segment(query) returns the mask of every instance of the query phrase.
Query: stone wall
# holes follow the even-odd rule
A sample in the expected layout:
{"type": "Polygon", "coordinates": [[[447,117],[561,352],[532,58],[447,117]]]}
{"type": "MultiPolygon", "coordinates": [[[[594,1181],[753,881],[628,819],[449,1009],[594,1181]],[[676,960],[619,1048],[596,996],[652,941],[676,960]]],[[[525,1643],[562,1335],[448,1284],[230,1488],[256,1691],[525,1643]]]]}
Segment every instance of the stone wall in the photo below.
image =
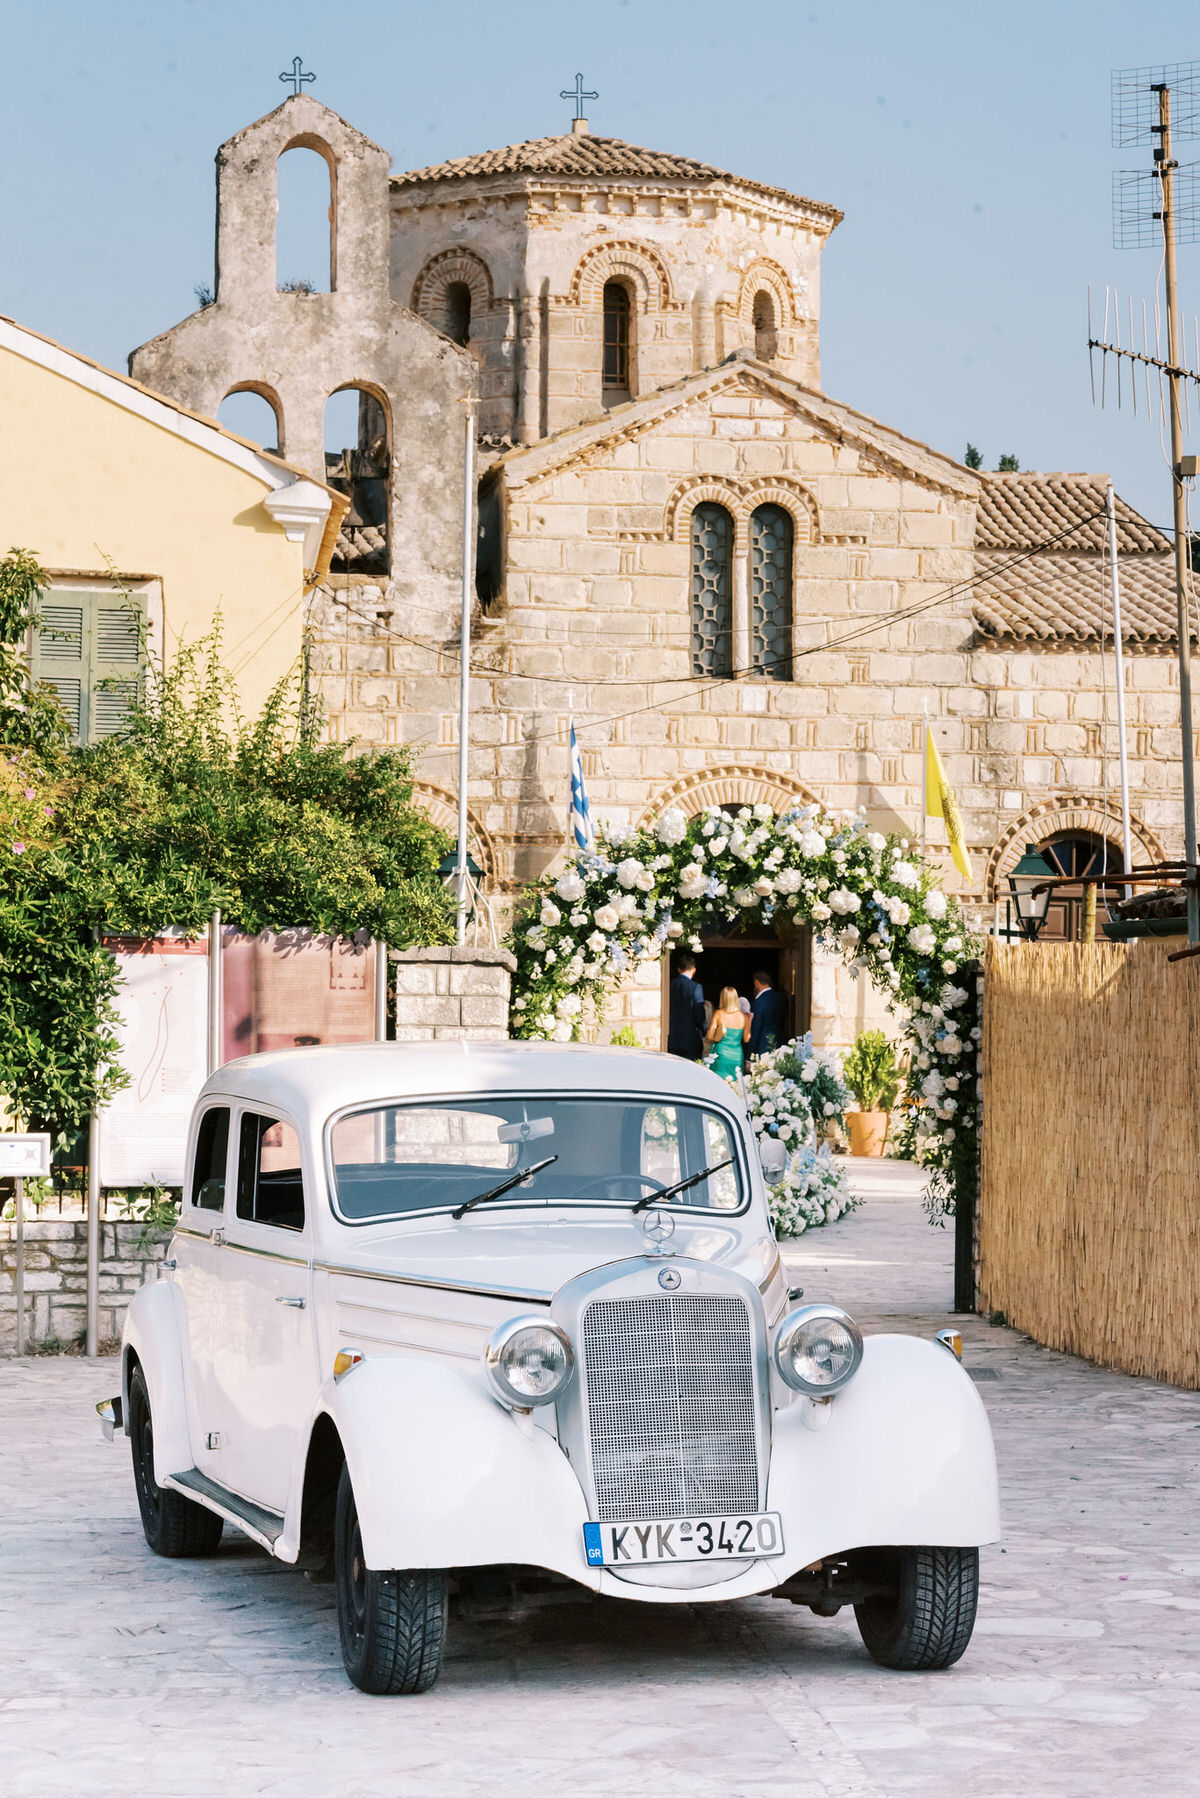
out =
{"type": "Polygon", "coordinates": [[[397,952],[392,955],[396,1001],[394,1040],[406,1042],[448,1039],[479,1040],[503,1040],[507,1039],[511,977],[518,964],[509,950],[466,946],[438,946],[397,952]]]}
{"type": "MultiPolygon", "coordinates": [[[[25,1307],[27,1347],[34,1348],[50,1343],[73,1344],[83,1335],[86,1322],[86,1220],[81,1218],[32,1220],[27,1216],[25,1231],[25,1307]]],[[[101,1224],[101,1255],[99,1271],[99,1335],[101,1342],[119,1337],[126,1307],[143,1284],[157,1277],[158,1265],[166,1254],[166,1238],[153,1238],[141,1247],[142,1224],[107,1222],[101,1224]]],[[[14,1221],[0,1222],[0,1356],[14,1354],[16,1343],[16,1226],[14,1221]]]]}

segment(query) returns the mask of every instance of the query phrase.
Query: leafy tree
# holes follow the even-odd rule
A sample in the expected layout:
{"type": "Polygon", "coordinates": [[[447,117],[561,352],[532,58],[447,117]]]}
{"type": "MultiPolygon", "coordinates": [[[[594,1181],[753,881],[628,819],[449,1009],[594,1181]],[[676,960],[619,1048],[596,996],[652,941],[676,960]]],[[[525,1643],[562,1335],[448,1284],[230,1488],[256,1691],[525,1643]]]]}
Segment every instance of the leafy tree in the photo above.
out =
{"type": "Polygon", "coordinates": [[[126,1081],[116,1056],[116,963],[97,941],[102,932],[152,937],[171,925],[199,933],[214,910],[249,931],[307,925],[331,934],[370,933],[396,947],[447,940],[453,935],[452,903],[436,872],[449,841],[412,802],[411,764],[406,750],[357,754],[317,741],[317,724],[298,676],[280,682],[257,719],[240,717],[234,681],[222,664],[219,633],[178,653],[169,671],[155,670],[123,734],[89,747],[73,747],[52,694],[31,691],[21,649],[45,580],[34,558],[16,549],[0,562],[0,1088],[21,1116],[61,1134],[83,1125],[89,1112],[126,1081]]]}
{"type": "Polygon", "coordinates": [[[983,467],[983,452],[973,444],[968,441],[963,459],[965,466],[975,471],[983,467]]]}
{"type": "Polygon", "coordinates": [[[843,1080],[863,1110],[892,1110],[897,1102],[900,1075],[893,1046],[883,1032],[877,1029],[868,1029],[861,1032],[843,1062],[843,1080]]]}
{"type": "Polygon", "coordinates": [[[1007,453],[1000,456],[997,466],[997,472],[1019,472],[1020,468],[1019,460],[1015,454],[1007,453]]]}

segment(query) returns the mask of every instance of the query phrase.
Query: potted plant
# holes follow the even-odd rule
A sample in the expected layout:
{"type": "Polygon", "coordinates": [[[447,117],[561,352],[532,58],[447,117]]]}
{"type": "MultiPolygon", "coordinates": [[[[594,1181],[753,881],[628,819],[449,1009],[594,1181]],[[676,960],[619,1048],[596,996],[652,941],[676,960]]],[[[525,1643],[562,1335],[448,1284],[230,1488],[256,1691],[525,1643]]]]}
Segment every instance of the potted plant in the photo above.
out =
{"type": "Polygon", "coordinates": [[[898,1096],[900,1076],[892,1044],[881,1030],[867,1029],[859,1034],[843,1065],[843,1080],[858,1103],[858,1110],[848,1114],[851,1153],[858,1156],[882,1156],[890,1115],[898,1096]]]}

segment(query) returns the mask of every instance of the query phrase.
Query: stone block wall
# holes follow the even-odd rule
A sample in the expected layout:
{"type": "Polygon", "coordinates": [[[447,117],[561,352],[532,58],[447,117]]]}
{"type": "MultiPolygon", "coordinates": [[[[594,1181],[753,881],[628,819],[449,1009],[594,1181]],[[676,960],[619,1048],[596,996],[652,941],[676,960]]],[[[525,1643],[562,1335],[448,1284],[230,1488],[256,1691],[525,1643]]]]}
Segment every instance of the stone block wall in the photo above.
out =
{"type": "Polygon", "coordinates": [[[396,1002],[395,1041],[462,1040],[507,1040],[511,978],[517,964],[510,950],[464,946],[436,946],[393,953],[396,1002]]]}
{"type": "MultiPolygon", "coordinates": [[[[31,1349],[53,1342],[71,1344],[80,1337],[86,1325],[86,1222],[83,1218],[32,1220],[27,1217],[25,1228],[25,1296],[26,1342],[31,1349]]],[[[139,1222],[101,1224],[99,1283],[99,1335],[101,1342],[119,1337],[126,1307],[143,1284],[158,1277],[158,1266],[166,1254],[166,1237],[151,1239],[142,1245],[143,1226],[139,1222]]],[[[12,1220],[0,1223],[0,1357],[16,1353],[16,1225],[12,1220]]]]}

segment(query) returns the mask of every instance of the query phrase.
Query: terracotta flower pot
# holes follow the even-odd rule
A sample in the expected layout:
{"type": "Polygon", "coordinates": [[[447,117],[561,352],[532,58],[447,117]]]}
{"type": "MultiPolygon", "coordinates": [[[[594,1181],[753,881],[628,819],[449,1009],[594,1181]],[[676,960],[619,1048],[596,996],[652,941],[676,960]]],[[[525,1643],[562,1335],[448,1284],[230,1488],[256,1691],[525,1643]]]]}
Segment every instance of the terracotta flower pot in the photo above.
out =
{"type": "Polygon", "coordinates": [[[851,1154],[857,1156],[879,1157],[883,1154],[890,1114],[884,1110],[852,1111],[848,1113],[848,1120],[851,1154]]]}

